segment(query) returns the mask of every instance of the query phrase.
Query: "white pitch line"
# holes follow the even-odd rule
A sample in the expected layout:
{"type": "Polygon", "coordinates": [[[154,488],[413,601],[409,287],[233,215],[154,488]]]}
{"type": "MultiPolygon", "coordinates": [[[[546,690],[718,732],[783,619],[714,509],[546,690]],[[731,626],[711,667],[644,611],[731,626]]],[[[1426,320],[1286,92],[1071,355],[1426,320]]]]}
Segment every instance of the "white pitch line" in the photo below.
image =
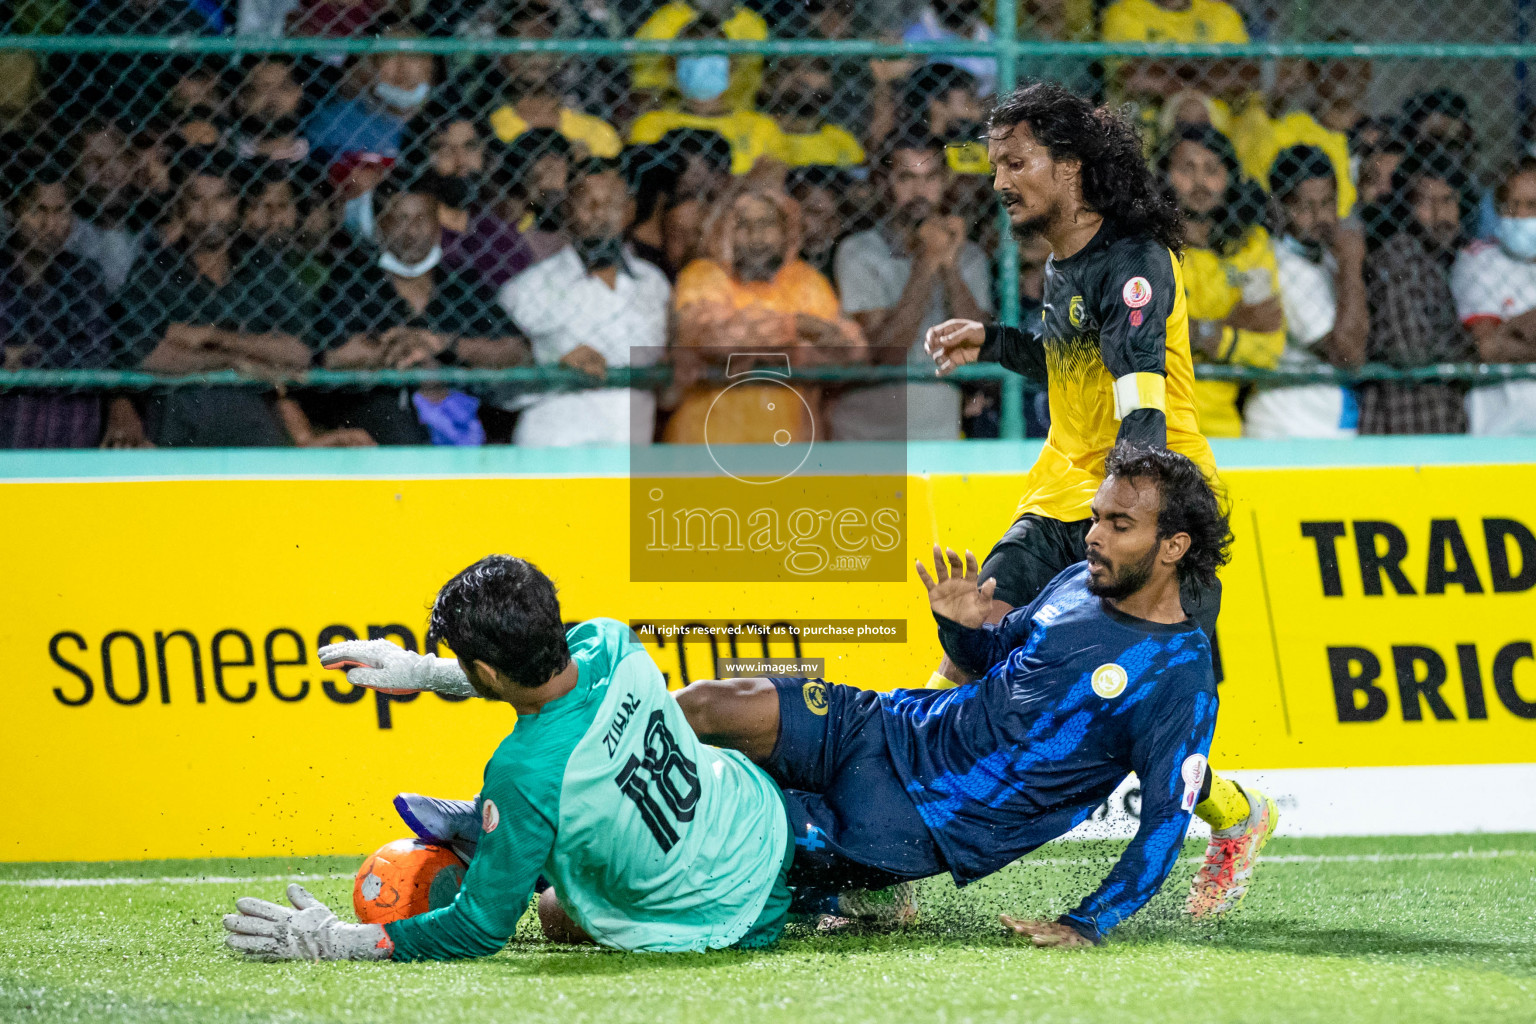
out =
{"type": "MultiPolygon", "coordinates": [[[[250,876],[167,876],[129,877],[0,879],[0,885],[43,888],[101,887],[121,885],[166,885],[233,884],[300,881],[334,881],[354,878],[350,873],[250,876]]],[[[1536,858],[1536,850],[1491,850],[1383,854],[1317,855],[1301,854],[1261,856],[1260,862],[1266,864],[1333,864],[1496,859],[1501,858],[1536,858]]],[[[1073,858],[1027,857],[1020,863],[1047,866],[1082,866],[1102,863],[1102,858],[1073,858]]],[[[1181,857],[1184,862],[1199,861],[1199,857],[1181,857]]]]}
{"type": "Polygon", "coordinates": [[[337,873],[252,876],[174,876],[77,878],[59,877],[23,879],[0,879],[0,885],[46,888],[99,887],[122,885],[171,885],[232,884],[299,881],[324,881],[352,879],[355,875],[337,873]]]}
{"type": "MultiPolygon", "coordinates": [[[[1521,858],[1536,858],[1536,850],[1494,851],[1463,851],[1384,854],[1322,855],[1295,854],[1291,855],[1260,855],[1260,864],[1315,864],[1372,863],[1474,859],[1521,858]]],[[[1020,863],[1056,866],[1077,866],[1098,862],[1100,858],[1038,858],[1026,856],[1020,863]]],[[[1180,857],[1181,861],[1193,862],[1202,859],[1198,857],[1180,857]]]]}

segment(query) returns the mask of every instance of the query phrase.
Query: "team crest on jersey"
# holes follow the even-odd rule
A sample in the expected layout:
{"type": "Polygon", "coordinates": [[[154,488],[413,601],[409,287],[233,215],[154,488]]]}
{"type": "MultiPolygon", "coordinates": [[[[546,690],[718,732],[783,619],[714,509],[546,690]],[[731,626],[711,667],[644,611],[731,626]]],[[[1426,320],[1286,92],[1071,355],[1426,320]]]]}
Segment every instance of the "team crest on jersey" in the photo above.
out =
{"type": "Polygon", "coordinates": [[[1084,299],[1082,295],[1073,295],[1069,302],[1069,309],[1068,314],[1071,325],[1079,328],[1083,326],[1084,299]]]}
{"type": "Polygon", "coordinates": [[[808,709],[814,714],[820,716],[826,715],[828,707],[828,699],[825,684],[820,680],[809,680],[803,685],[802,692],[803,698],[808,709]]]}
{"type": "Polygon", "coordinates": [[[1138,276],[1132,278],[1125,283],[1122,290],[1122,297],[1125,304],[1132,309],[1138,309],[1145,306],[1152,300],[1152,290],[1150,284],[1146,278],[1138,276]]]}
{"type": "Polygon", "coordinates": [[[1102,665],[1094,670],[1091,679],[1092,689],[1102,698],[1109,699],[1119,696],[1126,688],[1128,677],[1124,668],[1112,662],[1102,665]]]}
{"type": "Polygon", "coordinates": [[[1203,784],[1207,764],[1207,760],[1203,755],[1196,753],[1186,758],[1181,767],[1181,774],[1184,784],[1184,789],[1181,804],[1182,809],[1188,811],[1193,810],[1198,800],[1198,796],[1203,784]]]}
{"type": "Polygon", "coordinates": [[[492,832],[499,826],[499,810],[492,799],[487,799],[483,801],[482,812],[482,831],[487,834],[492,832]]]}

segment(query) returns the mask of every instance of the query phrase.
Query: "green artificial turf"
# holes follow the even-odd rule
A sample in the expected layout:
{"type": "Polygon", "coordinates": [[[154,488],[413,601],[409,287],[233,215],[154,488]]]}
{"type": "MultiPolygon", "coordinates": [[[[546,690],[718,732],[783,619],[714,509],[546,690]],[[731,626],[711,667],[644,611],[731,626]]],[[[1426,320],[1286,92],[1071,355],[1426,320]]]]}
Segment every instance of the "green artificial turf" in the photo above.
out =
{"type": "Polygon", "coordinates": [[[1002,935],[996,913],[1054,914],[1094,887],[1119,849],[1116,844],[1054,843],[997,876],[960,891],[944,880],[924,883],[922,923],[898,935],[824,936],[796,930],[771,951],[634,955],[545,944],[525,921],[518,939],[499,955],[477,962],[417,964],[268,964],[243,962],[224,950],[219,919],[239,894],[279,899],[284,883],[270,876],[322,875],[306,884],[346,917],[350,912],[350,873],[362,858],[334,858],[0,865],[0,1021],[368,1021],[393,1022],[528,1021],[655,1022],[844,1021],[1257,1022],[1536,1022],[1536,835],[1274,841],[1245,907],[1219,926],[1196,926],[1179,919],[1178,908],[1194,862],[1181,861],[1163,894],[1094,950],[1036,950],[1002,935]],[[17,884],[27,880],[149,878],[146,884],[17,884]],[[188,881],[193,876],[230,876],[245,881],[188,881]]]}

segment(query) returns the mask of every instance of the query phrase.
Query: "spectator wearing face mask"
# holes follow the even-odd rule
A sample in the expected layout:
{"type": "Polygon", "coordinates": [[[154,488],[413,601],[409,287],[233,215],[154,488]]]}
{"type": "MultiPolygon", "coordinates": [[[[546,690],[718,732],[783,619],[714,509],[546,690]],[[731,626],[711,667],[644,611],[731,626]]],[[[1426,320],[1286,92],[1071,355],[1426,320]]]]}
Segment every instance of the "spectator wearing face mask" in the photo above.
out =
{"type": "Polygon", "coordinates": [[[407,126],[402,138],[402,150],[399,165],[406,178],[417,181],[437,195],[442,226],[449,231],[462,233],[467,230],[471,207],[478,199],[485,167],[485,143],[476,120],[468,111],[433,98],[407,126]]]}
{"type": "Polygon", "coordinates": [[[819,421],[822,391],[814,387],[793,387],[802,402],[773,401],[785,391],[780,385],[739,383],[731,387],[691,386],[706,365],[714,365],[734,374],[752,368],[759,359],[763,367],[791,367],[860,364],[868,358],[864,339],[856,324],[841,315],[831,283],[795,255],[799,247],[799,218],[797,204],[779,191],[751,181],[739,183],[717,202],[706,227],[705,255],[686,266],[678,279],[674,302],[676,330],[673,357],[679,383],[687,390],[664,430],[664,440],[674,443],[703,443],[707,421],[710,443],[767,443],[777,437],[826,437],[825,425],[819,421]]]}
{"type": "MultiPolygon", "coordinates": [[[[526,363],[528,350],[495,301],[494,294],[469,267],[455,271],[443,265],[437,195],[422,184],[386,179],[373,191],[379,248],[371,260],[346,263],[333,272],[323,295],[324,321],[331,329],[322,360],[327,369],[411,368],[444,365],[503,367],[526,363]]],[[[362,429],[379,444],[418,444],[429,435],[435,444],[482,444],[485,436],[477,418],[478,402],[470,396],[440,388],[423,388],[405,404],[398,389],[379,389],[359,395],[330,394],[305,401],[306,412],[324,426],[362,429]]]]}
{"type": "MultiPolygon", "coordinates": [[[[1536,363],[1536,158],[1525,155],[1496,188],[1497,217],[1493,242],[1475,241],[1458,256],[1452,268],[1450,282],[1460,320],[1473,337],[1479,359],[1486,363],[1536,363]]],[[[1536,435],[1536,381],[1512,381],[1469,389],[1466,401],[1469,434],[1536,435]]]]}
{"type": "Polygon", "coordinates": [[[773,111],[780,133],[775,156],[790,167],[817,165],[855,167],[863,163],[865,156],[863,148],[853,134],[841,125],[832,121],[834,88],[830,65],[825,59],[784,60],[775,67],[767,88],[767,108],[773,111]]]}
{"type": "MultiPolygon", "coordinates": [[[[1209,126],[1179,125],[1157,162],[1160,175],[1170,187],[1184,215],[1185,246],[1182,275],[1187,299],[1191,350],[1196,361],[1273,368],[1285,347],[1285,320],[1275,257],[1269,234],[1258,222],[1263,209],[1263,191],[1243,176],[1230,141],[1209,126]]],[[[1240,385],[1224,381],[1196,380],[1194,396],[1201,431],[1208,437],[1239,437],[1243,431],[1238,407],[1240,385]]]]}
{"type": "MultiPolygon", "coordinates": [[[[731,82],[731,58],[723,55],[701,55],[675,58],[675,85],[680,98],[678,108],[653,110],[638,117],[631,126],[629,138],[630,143],[651,143],[660,140],[666,133],[679,128],[702,129],[719,133],[729,142],[732,154],[732,174],[745,175],[762,159],[778,160],[780,129],[770,117],[752,110],[733,106],[727,90],[731,82]]],[[[679,39],[724,39],[719,23],[704,14],[684,28],[679,39]]]]}
{"type": "MultiPolygon", "coordinates": [[[[593,156],[609,159],[618,157],[623,145],[619,132],[607,121],[564,104],[560,88],[562,56],[552,53],[504,54],[483,86],[494,96],[488,122],[497,139],[510,144],[530,130],[553,129],[568,140],[577,159],[593,156]]],[[[559,12],[553,5],[537,1],[518,5],[508,15],[504,32],[510,39],[554,39],[559,23],[559,12]]]]}
{"type": "MultiPolygon", "coordinates": [[[[1384,200],[1361,209],[1367,240],[1365,275],[1370,325],[1367,346],[1367,359],[1404,369],[1469,360],[1476,350],[1459,321],[1448,273],[1464,238],[1463,225],[1475,203],[1472,183],[1458,159],[1437,147],[1411,150],[1393,174],[1391,191],[1384,200]]],[[[1358,386],[1361,434],[1464,433],[1468,427],[1462,386],[1438,382],[1409,383],[1369,381],[1358,386]]]]}
{"type": "MultiPolygon", "coordinates": [[[[411,118],[425,106],[437,77],[437,58],[427,54],[406,52],[381,52],[365,57],[364,91],[354,98],[333,100],[316,108],[304,122],[303,133],[317,152],[327,159],[346,152],[369,152],[391,157],[398,156],[402,132],[411,118]]],[[[422,34],[403,22],[393,21],[381,36],[387,39],[417,38],[422,34]]]]}
{"type": "MultiPolygon", "coordinates": [[[[634,34],[636,39],[673,39],[690,38],[685,30],[704,18],[719,26],[719,37],[732,40],[759,41],[768,39],[767,22],[747,5],[726,0],[671,0],[657,9],[634,34]]],[[[710,78],[722,70],[727,82],[715,96],[723,97],[725,109],[750,109],[762,83],[763,59],[760,55],[743,55],[734,59],[722,57],[710,63],[710,78]]],[[[680,69],[697,76],[696,66],[673,61],[662,55],[645,55],[634,58],[632,88],[653,100],[661,99],[674,90],[686,92],[676,74],[680,69]]]]}
{"type": "MultiPolygon", "coordinates": [[[[1338,219],[1335,170],[1327,155],[1316,147],[1298,146],[1282,151],[1269,175],[1270,191],[1280,206],[1282,227],[1275,254],[1286,326],[1286,344],[1277,366],[1282,369],[1310,370],[1332,366],[1349,369],[1364,363],[1368,323],[1363,275],[1365,244],[1360,223],[1338,219]]],[[[1243,409],[1244,436],[1264,438],[1335,438],[1355,436],[1360,411],[1352,389],[1328,383],[1255,390],[1243,409]]]]}
{"type": "MultiPolygon", "coordinates": [[[[569,366],[600,380],[610,367],[647,365],[661,358],[666,340],[670,288],[661,270],[638,258],[623,240],[636,211],[628,186],[616,162],[591,159],[575,169],[566,200],[568,246],[506,284],[498,295],[501,305],[530,342],[536,364],[569,366]]],[[[655,429],[655,394],[641,389],[595,388],[573,392],[526,397],[512,438],[515,444],[537,446],[649,443],[655,429]]]]}

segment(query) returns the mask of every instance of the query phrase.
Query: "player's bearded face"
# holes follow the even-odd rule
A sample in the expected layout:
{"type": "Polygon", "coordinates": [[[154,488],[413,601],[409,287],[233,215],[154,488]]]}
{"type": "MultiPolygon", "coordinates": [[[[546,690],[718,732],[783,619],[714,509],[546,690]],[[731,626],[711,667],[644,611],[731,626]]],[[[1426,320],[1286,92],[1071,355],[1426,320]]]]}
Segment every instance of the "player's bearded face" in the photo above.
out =
{"type": "Polygon", "coordinates": [[[1048,150],[1034,139],[1026,123],[996,130],[988,139],[988,156],[995,169],[993,187],[1009,215],[1012,234],[1018,239],[1042,233],[1062,216],[1065,166],[1052,159],[1048,150]]]}
{"type": "Polygon", "coordinates": [[[1144,587],[1152,575],[1159,547],[1158,539],[1154,536],[1141,552],[1121,555],[1111,560],[1101,549],[1089,548],[1085,556],[1090,568],[1087,588],[1095,595],[1116,600],[1127,598],[1144,587]]]}
{"type": "Polygon", "coordinates": [[[1109,477],[1101,487],[1093,502],[1094,521],[1087,535],[1085,558],[1089,565],[1088,589],[1096,595],[1114,600],[1127,598],[1145,586],[1154,573],[1161,544],[1157,526],[1160,501],[1156,487],[1136,486],[1137,482],[1109,477]]]}

